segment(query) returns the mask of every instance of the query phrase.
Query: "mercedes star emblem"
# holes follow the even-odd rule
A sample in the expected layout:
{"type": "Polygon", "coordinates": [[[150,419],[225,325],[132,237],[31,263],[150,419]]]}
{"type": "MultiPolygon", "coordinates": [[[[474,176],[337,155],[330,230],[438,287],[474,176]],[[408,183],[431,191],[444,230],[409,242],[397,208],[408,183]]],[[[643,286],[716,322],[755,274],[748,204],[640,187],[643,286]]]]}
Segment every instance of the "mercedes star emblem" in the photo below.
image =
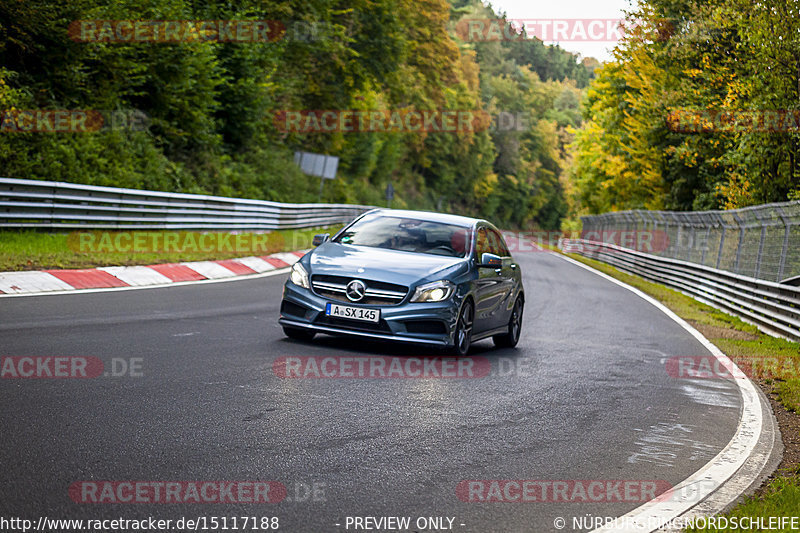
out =
{"type": "Polygon", "coordinates": [[[346,289],[346,295],[348,299],[355,302],[360,300],[364,297],[366,290],[366,286],[363,281],[357,280],[353,280],[347,284],[346,289]]]}

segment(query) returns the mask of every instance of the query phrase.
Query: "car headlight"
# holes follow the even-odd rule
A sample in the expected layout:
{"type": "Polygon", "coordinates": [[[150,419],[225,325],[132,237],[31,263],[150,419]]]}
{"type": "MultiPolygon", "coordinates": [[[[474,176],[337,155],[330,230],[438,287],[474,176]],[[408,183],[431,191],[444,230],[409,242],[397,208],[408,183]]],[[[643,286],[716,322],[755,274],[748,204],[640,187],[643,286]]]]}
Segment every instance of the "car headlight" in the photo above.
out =
{"type": "Polygon", "coordinates": [[[410,301],[413,302],[437,302],[445,300],[451,296],[455,289],[455,285],[449,281],[445,280],[440,280],[417,287],[410,301]]]}
{"type": "Polygon", "coordinates": [[[294,284],[306,289],[310,289],[309,277],[307,272],[302,266],[299,262],[293,264],[291,271],[290,279],[294,284]]]}

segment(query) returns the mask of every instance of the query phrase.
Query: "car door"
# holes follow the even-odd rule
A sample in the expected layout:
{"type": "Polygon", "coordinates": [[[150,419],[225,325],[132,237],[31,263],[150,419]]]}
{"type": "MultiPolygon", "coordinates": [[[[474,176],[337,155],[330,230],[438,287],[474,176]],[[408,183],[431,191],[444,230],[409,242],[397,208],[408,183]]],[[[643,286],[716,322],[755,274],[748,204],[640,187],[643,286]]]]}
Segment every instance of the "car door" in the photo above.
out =
{"type": "MultiPolygon", "coordinates": [[[[479,268],[476,292],[476,312],[474,328],[475,332],[481,332],[499,327],[499,321],[498,314],[502,314],[502,306],[507,289],[504,282],[503,268],[479,268]]],[[[480,264],[483,253],[493,253],[499,255],[495,236],[491,234],[492,229],[485,226],[479,226],[476,232],[475,250],[476,250],[475,263],[480,264]]]]}
{"type": "Polygon", "coordinates": [[[502,258],[502,267],[499,276],[501,279],[499,281],[500,303],[492,323],[493,328],[503,326],[507,324],[510,318],[510,314],[513,308],[518,265],[514,261],[500,232],[493,228],[487,228],[490,244],[490,248],[495,250],[494,253],[502,258]]]}

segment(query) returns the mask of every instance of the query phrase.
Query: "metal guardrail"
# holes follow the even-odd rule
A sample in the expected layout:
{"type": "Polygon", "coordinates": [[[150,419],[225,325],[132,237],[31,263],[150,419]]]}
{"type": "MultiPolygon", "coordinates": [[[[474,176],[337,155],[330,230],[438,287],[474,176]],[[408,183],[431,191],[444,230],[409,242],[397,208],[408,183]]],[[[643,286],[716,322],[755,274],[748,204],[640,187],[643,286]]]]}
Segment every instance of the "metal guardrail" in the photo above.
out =
{"type": "Polygon", "coordinates": [[[617,231],[650,232],[654,234],[664,232],[668,246],[655,252],[659,256],[672,258],[769,281],[800,283],[800,202],[775,203],[727,211],[682,212],[635,210],[582,217],[584,239],[610,242],[604,235],[617,231]]]}
{"type": "Polygon", "coordinates": [[[236,198],[94,186],[59,182],[5,178],[0,178],[0,228],[101,229],[248,230],[269,230],[319,227],[345,223],[373,207],[342,204],[295,204],[236,198]]]}
{"type": "Polygon", "coordinates": [[[562,239],[561,244],[562,251],[575,253],[613,265],[621,271],[640,276],[648,280],[672,287],[701,301],[739,316],[768,332],[800,341],[800,287],[758,279],[678,259],[663,257],[626,248],[613,244],[582,239],[562,239]]]}

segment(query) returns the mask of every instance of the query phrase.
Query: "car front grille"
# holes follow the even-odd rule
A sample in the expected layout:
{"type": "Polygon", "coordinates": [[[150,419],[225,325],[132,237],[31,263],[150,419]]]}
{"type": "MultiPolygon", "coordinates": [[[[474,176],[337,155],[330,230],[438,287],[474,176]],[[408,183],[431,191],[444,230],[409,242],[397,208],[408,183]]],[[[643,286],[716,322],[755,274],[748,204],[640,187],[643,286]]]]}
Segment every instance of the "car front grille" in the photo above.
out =
{"type": "Polygon", "coordinates": [[[397,305],[407,296],[408,288],[404,286],[384,282],[339,276],[319,275],[313,275],[311,282],[314,292],[320,296],[341,302],[362,305],[397,305]],[[346,285],[354,279],[360,279],[366,286],[365,297],[355,303],[346,297],[346,285]]]}

